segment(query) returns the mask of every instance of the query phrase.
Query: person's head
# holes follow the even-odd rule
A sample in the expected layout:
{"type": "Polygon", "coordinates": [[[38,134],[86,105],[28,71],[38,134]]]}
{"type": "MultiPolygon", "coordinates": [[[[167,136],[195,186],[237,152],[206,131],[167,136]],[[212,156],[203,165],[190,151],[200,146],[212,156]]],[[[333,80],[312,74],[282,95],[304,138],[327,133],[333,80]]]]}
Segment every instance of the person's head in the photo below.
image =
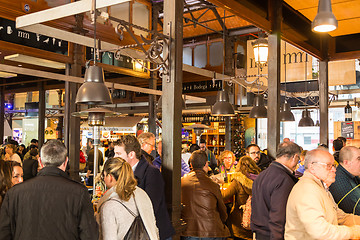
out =
{"type": "Polygon", "coordinates": [[[260,160],[261,154],[259,146],[255,144],[251,144],[246,147],[246,155],[252,158],[252,160],[256,162],[256,163],[260,160]]]}
{"type": "Polygon", "coordinates": [[[339,139],[335,139],[333,142],[333,147],[334,151],[340,151],[343,147],[343,142],[339,139]]]}
{"type": "Polygon", "coordinates": [[[33,149],[37,149],[39,148],[35,145],[30,145],[29,147],[29,151],[33,149]]]}
{"type": "Polygon", "coordinates": [[[68,158],[67,157],[67,150],[65,146],[61,141],[57,140],[49,140],[41,147],[39,161],[39,165],[42,167],[57,167],[65,171],[68,158]]]}
{"type": "Polygon", "coordinates": [[[306,150],[302,150],[300,156],[300,160],[301,164],[304,164],[305,158],[306,155],[308,151],[306,150]]]}
{"type": "Polygon", "coordinates": [[[92,139],[88,139],[87,143],[87,147],[91,149],[93,148],[93,146],[94,140],[92,139]]]}
{"type": "Polygon", "coordinates": [[[30,156],[31,156],[37,159],[39,157],[39,153],[37,148],[33,148],[35,149],[31,149],[30,152],[30,156]]]}
{"type": "Polygon", "coordinates": [[[153,133],[149,132],[143,132],[138,136],[138,140],[141,146],[141,149],[148,153],[149,155],[154,149],[155,151],[155,135],[153,133]]]}
{"type": "Polygon", "coordinates": [[[352,146],[346,146],[341,149],[339,156],[339,162],[348,172],[354,176],[360,176],[360,149],[356,147],[352,146]]]}
{"type": "Polygon", "coordinates": [[[162,156],[162,139],[159,139],[157,142],[157,151],[160,156],[162,156]]]}
{"type": "Polygon", "coordinates": [[[327,151],[322,149],[315,149],[311,151],[308,151],[305,157],[305,163],[304,165],[306,170],[308,171],[317,178],[325,183],[328,188],[335,180],[335,176],[336,168],[334,164],[334,159],[332,155],[327,151]]]}
{"type": "Polygon", "coordinates": [[[197,170],[201,169],[205,171],[206,172],[208,172],[208,163],[207,156],[205,152],[206,151],[199,150],[195,150],[191,155],[189,159],[190,164],[193,169],[193,170],[197,170]]]}
{"type": "Polygon", "coordinates": [[[9,161],[6,161],[0,160],[0,205],[6,193],[12,186],[12,170],[11,165],[9,161]]]}
{"type": "Polygon", "coordinates": [[[301,148],[296,143],[290,142],[283,142],[278,145],[278,148],[276,154],[276,161],[280,162],[289,168],[293,170],[295,170],[297,164],[300,159],[301,152],[301,148]]]}
{"type": "Polygon", "coordinates": [[[137,182],[134,176],[133,171],[130,165],[123,159],[118,157],[114,157],[106,161],[104,165],[102,176],[107,187],[110,188],[115,186],[115,190],[121,200],[128,201],[132,195],[137,185],[137,182]]]}
{"type": "Polygon", "coordinates": [[[36,139],[32,139],[30,143],[30,145],[34,145],[38,147],[38,140],[36,139]]]}
{"type": "Polygon", "coordinates": [[[345,137],[339,136],[337,139],[341,140],[343,142],[343,146],[346,146],[346,143],[347,139],[345,137]]]}
{"type": "Polygon", "coordinates": [[[258,174],[262,171],[261,170],[252,159],[252,158],[248,156],[244,156],[240,158],[238,163],[236,167],[236,171],[239,172],[240,172],[245,175],[249,175],[250,173],[258,175],[256,174],[258,174]]]}
{"type": "Polygon", "coordinates": [[[23,152],[25,149],[26,148],[24,144],[20,144],[18,147],[18,151],[21,153],[23,153],[23,152]]]}
{"type": "Polygon", "coordinates": [[[200,139],[199,148],[200,150],[205,151],[206,149],[206,143],[205,139],[200,139]]]}
{"type": "Polygon", "coordinates": [[[189,149],[190,153],[194,153],[193,152],[200,149],[200,147],[196,144],[192,144],[189,149]]]}
{"type": "Polygon", "coordinates": [[[6,153],[10,155],[12,155],[16,152],[16,148],[15,145],[11,144],[7,144],[5,150],[6,153]]]}
{"type": "Polygon", "coordinates": [[[319,149],[327,150],[328,152],[328,145],[323,143],[320,143],[318,146],[319,149]]]}
{"type": "Polygon", "coordinates": [[[231,167],[235,161],[236,160],[235,156],[233,152],[228,150],[226,150],[222,152],[219,157],[220,163],[220,164],[224,164],[225,168],[227,169],[231,168],[231,167]]]}
{"type": "Polygon", "coordinates": [[[141,148],[140,144],[138,140],[135,136],[129,134],[129,135],[122,136],[120,139],[115,142],[114,150],[115,154],[114,158],[115,157],[120,157],[127,161],[131,166],[134,166],[141,158],[141,148]]]}
{"type": "Polygon", "coordinates": [[[290,142],[290,139],[289,138],[285,138],[284,137],[283,142],[290,142]]]}
{"type": "Polygon", "coordinates": [[[109,144],[109,149],[112,150],[114,149],[114,144],[115,143],[111,142],[109,144]]]}
{"type": "Polygon", "coordinates": [[[12,184],[15,185],[19,183],[23,182],[23,170],[20,164],[20,163],[13,161],[9,161],[10,164],[12,169],[12,184]]]}

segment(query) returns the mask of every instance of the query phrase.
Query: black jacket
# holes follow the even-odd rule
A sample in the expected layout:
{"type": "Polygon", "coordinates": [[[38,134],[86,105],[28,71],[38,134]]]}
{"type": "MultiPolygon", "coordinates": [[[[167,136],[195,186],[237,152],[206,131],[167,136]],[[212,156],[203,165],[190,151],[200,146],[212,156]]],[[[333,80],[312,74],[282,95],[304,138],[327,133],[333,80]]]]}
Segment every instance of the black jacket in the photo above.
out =
{"type": "Polygon", "coordinates": [[[166,207],[165,194],[164,190],[165,184],[162,175],[159,170],[154,166],[149,164],[146,159],[142,156],[135,169],[134,174],[138,182],[138,186],[145,191],[151,200],[153,207],[156,220],[156,224],[159,230],[160,239],[166,239],[170,237],[175,234],[175,231],[171,224],[170,218],[166,207]]]}
{"type": "Polygon", "coordinates": [[[0,211],[0,240],[25,240],[29,239],[36,240],[48,239],[55,240],[80,240],[78,239],[94,240],[98,240],[98,228],[94,216],[93,207],[90,200],[90,196],[86,188],[79,183],[72,180],[61,169],[54,167],[46,167],[39,172],[38,176],[11,188],[6,195],[0,211]]]}
{"type": "Polygon", "coordinates": [[[252,201],[251,226],[251,230],[266,237],[259,239],[284,239],[286,204],[290,192],[297,181],[297,178],[293,175],[281,164],[275,161],[274,160],[267,169],[260,173],[253,183],[252,194],[252,201]]]}

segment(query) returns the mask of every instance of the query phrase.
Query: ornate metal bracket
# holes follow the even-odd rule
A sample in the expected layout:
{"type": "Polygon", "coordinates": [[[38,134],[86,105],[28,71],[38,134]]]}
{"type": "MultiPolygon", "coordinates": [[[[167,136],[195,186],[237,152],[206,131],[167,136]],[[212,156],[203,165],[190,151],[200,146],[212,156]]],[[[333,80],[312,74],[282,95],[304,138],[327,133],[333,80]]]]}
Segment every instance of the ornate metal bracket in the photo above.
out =
{"type": "Polygon", "coordinates": [[[120,46],[116,49],[106,50],[102,50],[99,52],[114,52],[114,56],[116,60],[120,60],[121,56],[122,49],[138,47],[145,55],[145,60],[147,60],[151,63],[155,64],[157,66],[155,68],[147,67],[146,64],[131,56],[132,60],[142,65],[145,70],[150,71],[159,71],[160,78],[164,76],[164,75],[169,76],[169,51],[164,51],[165,46],[170,46],[170,37],[155,31],[150,30],[145,28],[125,21],[108,15],[100,14],[103,18],[117,22],[118,24],[115,29],[115,31],[118,36],[121,42],[124,38],[124,30],[128,33],[135,42],[135,44],[120,46]],[[140,35],[142,42],[135,35],[130,28],[135,28],[140,30],[151,34],[151,39],[147,39],[142,35],[140,35]],[[145,45],[150,45],[146,50],[144,47],[145,45]]]}

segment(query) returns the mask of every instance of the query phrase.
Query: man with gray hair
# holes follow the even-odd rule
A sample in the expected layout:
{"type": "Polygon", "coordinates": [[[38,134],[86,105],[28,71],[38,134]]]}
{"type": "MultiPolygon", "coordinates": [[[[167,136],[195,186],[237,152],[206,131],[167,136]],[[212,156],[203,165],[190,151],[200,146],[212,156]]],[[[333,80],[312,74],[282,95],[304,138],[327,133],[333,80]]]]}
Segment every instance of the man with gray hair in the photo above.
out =
{"type": "Polygon", "coordinates": [[[63,143],[57,140],[50,140],[42,146],[39,160],[39,164],[42,168],[37,176],[21,184],[17,184],[8,191],[2,204],[0,214],[0,240],[25,239],[71,239],[76,240],[80,239],[93,240],[98,240],[98,227],[94,217],[94,213],[93,208],[88,191],[85,186],[70,179],[65,172],[68,161],[67,155],[67,151],[63,143]]]}
{"type": "Polygon", "coordinates": [[[286,202],[289,194],[297,179],[294,175],[294,171],[300,158],[301,148],[296,143],[290,142],[284,142],[279,144],[276,155],[276,160],[272,162],[268,168],[259,174],[259,176],[254,180],[252,191],[252,200],[251,229],[255,234],[256,240],[279,239],[283,239],[284,235],[286,202]]]}
{"type": "Polygon", "coordinates": [[[360,216],[360,204],[357,203],[360,198],[360,190],[359,186],[360,182],[360,149],[356,147],[352,146],[347,146],[343,147],[339,153],[339,165],[336,170],[336,174],[335,181],[329,188],[329,189],[333,196],[335,201],[342,210],[347,213],[353,213],[360,216]]]}
{"type": "Polygon", "coordinates": [[[286,212],[285,239],[293,240],[294,239],[304,240],[321,239],[358,239],[360,236],[360,216],[345,213],[338,207],[327,188],[335,181],[335,172],[336,170],[333,156],[327,151],[320,149],[316,149],[308,152],[305,158],[305,171],[303,176],[294,187],[291,192],[287,203],[286,212]]]}

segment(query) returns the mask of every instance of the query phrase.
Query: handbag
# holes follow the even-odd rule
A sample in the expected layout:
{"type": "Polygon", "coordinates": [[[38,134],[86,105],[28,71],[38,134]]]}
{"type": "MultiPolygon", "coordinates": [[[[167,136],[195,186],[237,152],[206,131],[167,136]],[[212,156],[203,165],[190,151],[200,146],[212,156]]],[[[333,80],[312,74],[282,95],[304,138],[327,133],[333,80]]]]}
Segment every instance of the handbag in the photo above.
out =
{"type": "Polygon", "coordinates": [[[251,214],[251,201],[252,197],[250,194],[245,204],[239,207],[243,210],[243,213],[242,220],[241,224],[243,228],[247,230],[251,230],[250,226],[251,214]]]}
{"type": "MultiPolygon", "coordinates": [[[[150,240],[150,238],[149,234],[148,234],[141,217],[140,214],[136,216],[134,212],[133,212],[120,201],[116,199],[108,199],[110,200],[114,200],[122,204],[129,213],[135,217],[135,218],[128,231],[124,237],[124,240],[140,240],[138,239],[145,240],[150,240]]],[[[137,207],[136,203],[135,201],[136,209],[137,207]]]]}

